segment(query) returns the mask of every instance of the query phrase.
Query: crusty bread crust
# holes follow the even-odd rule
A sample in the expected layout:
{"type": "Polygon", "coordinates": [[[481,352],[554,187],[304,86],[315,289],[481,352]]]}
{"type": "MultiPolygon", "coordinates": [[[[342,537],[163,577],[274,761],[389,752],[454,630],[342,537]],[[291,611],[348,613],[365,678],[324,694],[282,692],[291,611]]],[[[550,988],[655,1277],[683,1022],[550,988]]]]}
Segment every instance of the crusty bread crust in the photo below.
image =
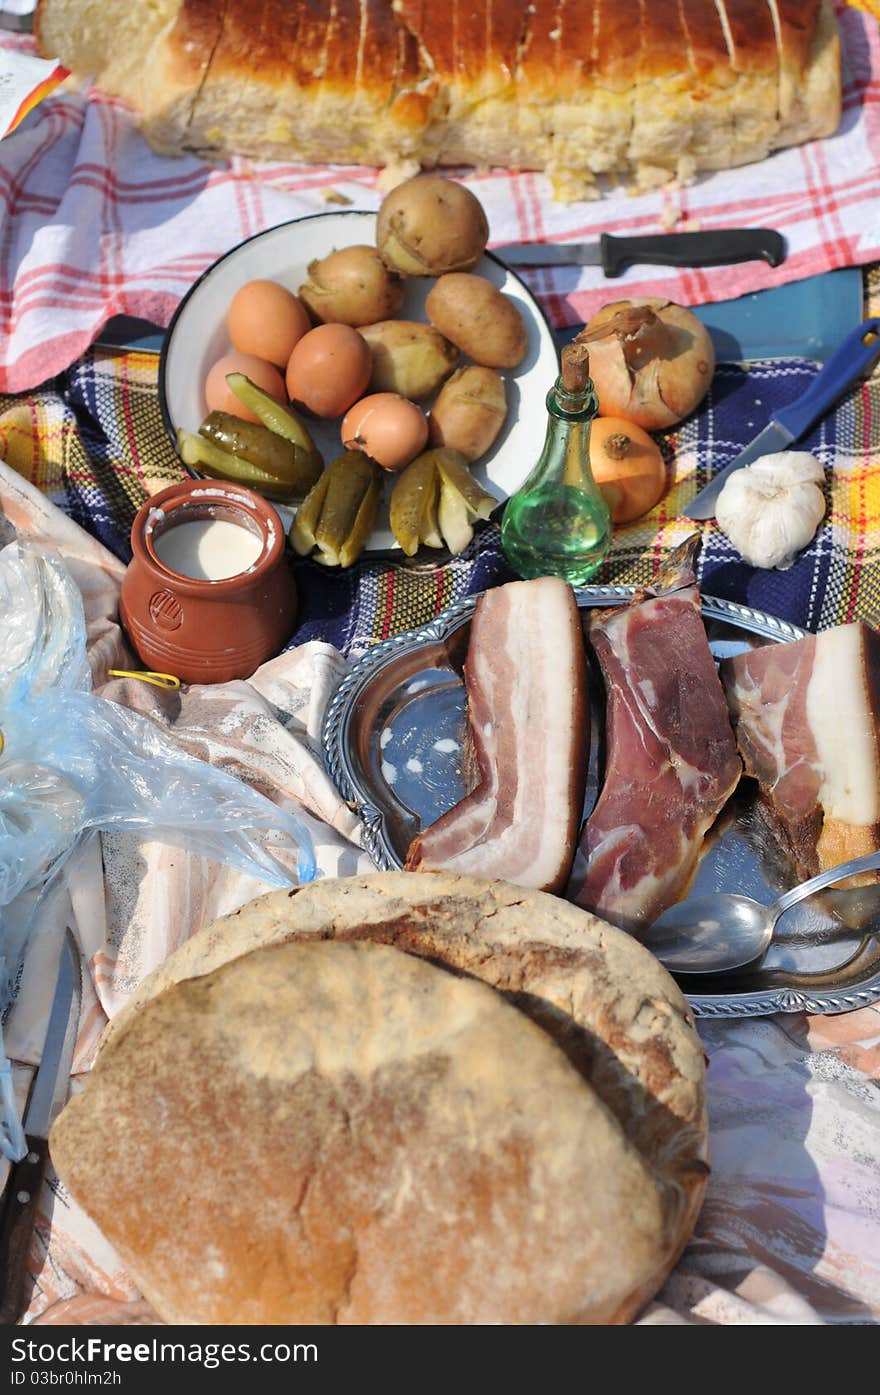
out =
{"type": "Polygon", "coordinates": [[[263,948],[159,995],[117,1035],[53,1131],[53,1154],[62,1175],[122,1255],[148,1299],[167,1322],[212,1324],[609,1322],[651,1275],[666,1232],[663,1194],[613,1118],[546,1034],[484,985],[382,944],[311,941],[263,948]]]}
{"type": "Polygon", "coordinates": [[[611,1114],[653,1180],[662,1204],[663,1228],[645,1281],[621,1297],[612,1320],[629,1321],[661,1286],[691,1234],[706,1189],[708,1148],[703,1053],[689,1008],[673,979],[642,945],[588,913],[554,897],[503,884],[445,873],[386,873],[366,877],[321,881],[293,892],[274,892],[203,929],[147,978],[108,1029],[100,1055],[142,1010],[174,983],[205,975],[259,947],[311,939],[364,940],[388,944],[493,986],[551,1036],[611,1114]]]}
{"type": "Polygon", "coordinates": [[[841,118],[839,41],[831,0],[506,0],[453,0],[442,6],[411,0],[163,0],[149,14],[123,0],[40,0],[36,28],[41,48],[138,107],[147,139],[163,152],[386,164],[414,158],[424,166],[459,164],[549,170],[561,192],[585,190],[598,172],[615,172],[649,186],[692,170],[723,168],[762,158],[777,147],[831,134],[841,118]]]}

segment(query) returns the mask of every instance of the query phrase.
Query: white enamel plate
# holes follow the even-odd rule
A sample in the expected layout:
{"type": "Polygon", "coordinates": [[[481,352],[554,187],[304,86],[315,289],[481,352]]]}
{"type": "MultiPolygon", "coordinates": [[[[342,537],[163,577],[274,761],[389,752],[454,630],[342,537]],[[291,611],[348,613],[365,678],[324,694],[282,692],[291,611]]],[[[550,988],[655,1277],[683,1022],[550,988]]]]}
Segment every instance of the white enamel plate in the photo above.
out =
{"type": "MultiPolygon", "coordinates": [[[[207,413],[203,387],[209,368],[230,348],[224,319],[233,296],[244,283],[256,278],[272,279],[295,293],[306,278],[308,264],[338,248],[360,244],[375,245],[376,214],[352,211],[320,214],[286,223],[252,237],[216,261],[191,288],[180,305],[166,335],[160,363],[159,386],[163,421],[174,443],[178,427],[196,431],[207,413]]],[[[545,398],[558,373],[558,355],[550,328],[536,302],[517,276],[489,253],[484,256],[475,270],[508,296],[521,312],[527,328],[528,348],[521,366],[504,374],[508,403],[508,420],[490,452],[472,468],[476,479],[501,502],[510,496],[524,481],[541,451],[546,427],[545,398]]],[[[424,306],[434,278],[407,279],[404,302],[396,318],[427,321],[424,306]]],[[[341,452],[340,422],[308,419],[309,428],[326,464],[341,452]]],[[[380,521],[370,540],[368,552],[399,550],[387,524],[387,501],[394,477],[389,476],[380,521]]]]}

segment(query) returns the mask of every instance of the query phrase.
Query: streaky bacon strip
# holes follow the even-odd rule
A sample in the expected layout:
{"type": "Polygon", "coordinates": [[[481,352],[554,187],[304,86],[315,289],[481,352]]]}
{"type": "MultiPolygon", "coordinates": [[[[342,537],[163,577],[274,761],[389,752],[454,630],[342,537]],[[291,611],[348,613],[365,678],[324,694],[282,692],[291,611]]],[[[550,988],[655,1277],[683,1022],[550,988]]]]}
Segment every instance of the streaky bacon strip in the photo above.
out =
{"type": "Polygon", "coordinates": [[[742,770],[721,687],[703,625],[692,561],[700,540],[696,536],[678,548],[655,586],[637,593],[631,605],[592,615],[588,634],[603,674],[607,695],[605,780],[597,802],[583,829],[567,897],[635,934],[646,930],[663,910],[681,896],[696,865],[703,838],[737,785],[742,770]]]}
{"type": "Polygon", "coordinates": [[[773,832],[799,879],[806,879],[824,869],[880,848],[880,636],[863,623],[835,627],[790,643],[764,645],[724,661],[720,669],[746,774],[757,779],[764,808],[773,832]]]}
{"type": "Polygon", "coordinates": [[[585,653],[577,606],[572,589],[561,579],[550,577],[504,585],[482,594],[475,607],[465,668],[469,722],[479,781],[473,791],[412,842],[406,864],[408,870],[448,869],[552,892],[560,890],[568,878],[583,808],[589,735],[585,653]]]}

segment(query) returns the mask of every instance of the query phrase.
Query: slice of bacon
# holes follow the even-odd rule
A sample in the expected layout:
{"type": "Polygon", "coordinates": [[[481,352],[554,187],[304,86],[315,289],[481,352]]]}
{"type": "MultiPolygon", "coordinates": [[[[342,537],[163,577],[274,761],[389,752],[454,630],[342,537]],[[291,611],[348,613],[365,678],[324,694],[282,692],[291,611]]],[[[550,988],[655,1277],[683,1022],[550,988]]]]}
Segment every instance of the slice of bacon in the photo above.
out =
{"type": "Polygon", "coordinates": [[[585,656],[577,606],[572,589],[561,579],[548,577],[504,585],[484,593],[478,600],[472,623],[465,669],[471,739],[479,780],[471,793],[412,841],[406,863],[407,870],[448,869],[552,892],[559,891],[568,878],[583,807],[589,735],[585,656]]]}
{"type": "Polygon", "coordinates": [[[720,669],[746,773],[757,779],[768,823],[800,880],[852,858],[880,848],[880,636],[863,623],[835,627],[787,644],[769,644],[725,660],[720,669]]]}
{"type": "Polygon", "coordinates": [[[702,622],[692,560],[700,539],[696,537],[677,549],[655,587],[637,593],[631,605],[592,615],[588,635],[601,667],[607,694],[605,779],[597,803],[583,830],[567,897],[634,934],[645,931],[663,910],[681,896],[696,865],[703,838],[739,782],[741,768],[721,686],[702,622]]]}

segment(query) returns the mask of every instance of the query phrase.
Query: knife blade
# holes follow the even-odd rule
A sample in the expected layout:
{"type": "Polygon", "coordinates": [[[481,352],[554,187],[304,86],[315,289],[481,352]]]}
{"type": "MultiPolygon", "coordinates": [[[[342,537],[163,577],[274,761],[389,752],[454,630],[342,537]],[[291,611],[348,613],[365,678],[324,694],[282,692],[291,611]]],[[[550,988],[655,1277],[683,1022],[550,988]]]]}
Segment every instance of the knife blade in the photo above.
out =
{"type": "Polygon", "coordinates": [[[761,456],[785,449],[806,434],[815,423],[822,418],[853,383],[872,368],[880,355],[880,318],[875,317],[866,320],[847,336],[828,359],[805,393],[793,403],[780,410],[757,436],[702,489],[682,512],[684,516],[696,521],[704,521],[714,516],[718,497],[730,475],[736,470],[750,464],[761,456]]]}
{"type": "Polygon", "coordinates": [[[24,1119],[27,1152],[23,1158],[12,1166],[7,1182],[0,1232],[0,1325],[14,1325],[22,1313],[29,1251],[40,1190],[48,1154],[48,1135],[52,1122],[66,1098],[79,1020],[82,982],[79,954],[71,931],[67,929],[63,940],[58,972],[41,1061],[32,1085],[24,1119]]]}
{"type": "Polygon", "coordinates": [[[600,265],[606,277],[617,277],[631,263],[687,267],[721,265],[761,259],[775,267],[785,259],[786,249],[783,237],[776,230],[760,228],[742,228],[628,237],[623,237],[602,233],[596,243],[524,243],[503,245],[491,248],[493,255],[512,266],[533,266],[600,265]]]}

